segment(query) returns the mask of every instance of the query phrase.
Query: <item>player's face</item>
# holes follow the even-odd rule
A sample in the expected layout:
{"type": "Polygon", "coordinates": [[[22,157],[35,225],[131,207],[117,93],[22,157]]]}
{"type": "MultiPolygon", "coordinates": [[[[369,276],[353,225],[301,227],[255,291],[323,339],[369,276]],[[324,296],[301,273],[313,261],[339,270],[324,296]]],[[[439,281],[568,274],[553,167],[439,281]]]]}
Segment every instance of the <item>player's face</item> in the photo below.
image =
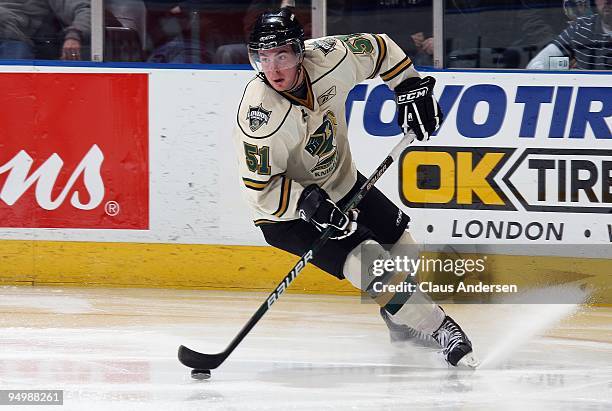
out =
{"type": "Polygon", "coordinates": [[[612,24],[612,0],[596,0],[596,6],[599,13],[603,21],[603,23],[610,27],[612,24]]]}
{"type": "Polygon", "coordinates": [[[291,45],[285,45],[280,47],[268,50],[259,50],[259,57],[262,69],[268,81],[275,90],[280,91],[286,91],[295,86],[297,82],[299,59],[293,51],[291,45]]]}

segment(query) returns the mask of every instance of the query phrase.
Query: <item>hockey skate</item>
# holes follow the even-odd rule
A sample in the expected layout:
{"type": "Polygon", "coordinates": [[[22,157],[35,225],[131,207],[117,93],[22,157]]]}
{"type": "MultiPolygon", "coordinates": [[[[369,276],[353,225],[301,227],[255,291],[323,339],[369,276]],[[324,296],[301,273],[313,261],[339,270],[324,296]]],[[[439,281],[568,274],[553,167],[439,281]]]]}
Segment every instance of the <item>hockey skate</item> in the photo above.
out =
{"type": "Polygon", "coordinates": [[[457,323],[450,317],[446,315],[445,319],[438,329],[431,335],[443,348],[442,353],[448,363],[454,366],[459,366],[475,368],[480,364],[473,354],[471,342],[465,333],[457,323]]]}
{"type": "Polygon", "coordinates": [[[393,322],[384,308],[380,308],[380,313],[389,330],[390,336],[390,340],[392,343],[409,342],[422,347],[440,349],[441,347],[439,343],[431,336],[421,332],[411,327],[393,322]]]}

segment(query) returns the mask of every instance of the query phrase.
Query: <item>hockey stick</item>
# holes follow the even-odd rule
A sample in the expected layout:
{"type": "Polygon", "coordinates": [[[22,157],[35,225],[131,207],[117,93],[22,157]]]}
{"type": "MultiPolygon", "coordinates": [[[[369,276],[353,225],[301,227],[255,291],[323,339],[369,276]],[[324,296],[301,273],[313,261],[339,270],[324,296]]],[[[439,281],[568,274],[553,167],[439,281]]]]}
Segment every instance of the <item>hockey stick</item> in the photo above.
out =
{"type": "MultiPolygon", "coordinates": [[[[215,354],[206,354],[197,352],[181,345],[178,351],[178,359],[182,364],[195,370],[204,370],[210,375],[210,370],[216,368],[221,365],[269,309],[300,273],[306,265],[328,240],[334,229],[328,227],[311,247],[298,261],[281,282],[238,333],[223,352],[215,354]]],[[[373,173],[360,189],[343,208],[345,212],[354,207],[362,200],[393,162],[397,160],[403,151],[415,138],[414,134],[410,133],[405,135],[373,173]]]]}

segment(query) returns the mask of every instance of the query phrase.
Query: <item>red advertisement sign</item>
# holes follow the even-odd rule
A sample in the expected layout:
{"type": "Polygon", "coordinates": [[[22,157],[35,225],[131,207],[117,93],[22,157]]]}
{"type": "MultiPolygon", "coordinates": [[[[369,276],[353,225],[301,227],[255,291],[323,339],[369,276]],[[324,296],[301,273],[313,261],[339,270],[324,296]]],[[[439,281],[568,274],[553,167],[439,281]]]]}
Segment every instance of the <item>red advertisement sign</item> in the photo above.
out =
{"type": "Polygon", "coordinates": [[[149,229],[148,137],[148,80],[146,74],[9,73],[0,73],[0,227],[51,228],[149,229]]]}

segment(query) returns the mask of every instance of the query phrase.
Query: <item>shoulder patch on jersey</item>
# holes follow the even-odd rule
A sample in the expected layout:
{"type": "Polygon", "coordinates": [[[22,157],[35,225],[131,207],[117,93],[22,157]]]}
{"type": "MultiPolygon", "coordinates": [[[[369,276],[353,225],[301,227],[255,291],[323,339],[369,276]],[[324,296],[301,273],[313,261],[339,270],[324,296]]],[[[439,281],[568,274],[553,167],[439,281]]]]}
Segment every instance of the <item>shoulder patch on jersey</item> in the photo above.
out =
{"type": "Polygon", "coordinates": [[[249,128],[254,132],[260,128],[263,124],[267,124],[270,118],[272,112],[271,110],[267,110],[263,108],[262,103],[260,103],[258,107],[249,106],[247,117],[248,122],[249,120],[249,128]]]}
{"type": "Polygon", "coordinates": [[[303,64],[311,76],[311,82],[313,85],[335,70],[345,59],[348,53],[348,49],[343,42],[339,41],[336,37],[326,37],[310,40],[306,40],[306,56],[303,64]]]}
{"type": "Polygon", "coordinates": [[[329,54],[331,52],[335,49],[336,43],[336,39],[333,37],[325,37],[327,38],[322,38],[314,40],[313,43],[313,49],[315,50],[319,50],[325,55],[329,54]]]}
{"type": "Polygon", "coordinates": [[[263,139],[271,137],[281,129],[291,110],[291,104],[279,94],[269,87],[260,78],[254,78],[246,87],[241,101],[238,108],[237,117],[237,124],[242,134],[249,138],[258,139],[263,139]]]}

